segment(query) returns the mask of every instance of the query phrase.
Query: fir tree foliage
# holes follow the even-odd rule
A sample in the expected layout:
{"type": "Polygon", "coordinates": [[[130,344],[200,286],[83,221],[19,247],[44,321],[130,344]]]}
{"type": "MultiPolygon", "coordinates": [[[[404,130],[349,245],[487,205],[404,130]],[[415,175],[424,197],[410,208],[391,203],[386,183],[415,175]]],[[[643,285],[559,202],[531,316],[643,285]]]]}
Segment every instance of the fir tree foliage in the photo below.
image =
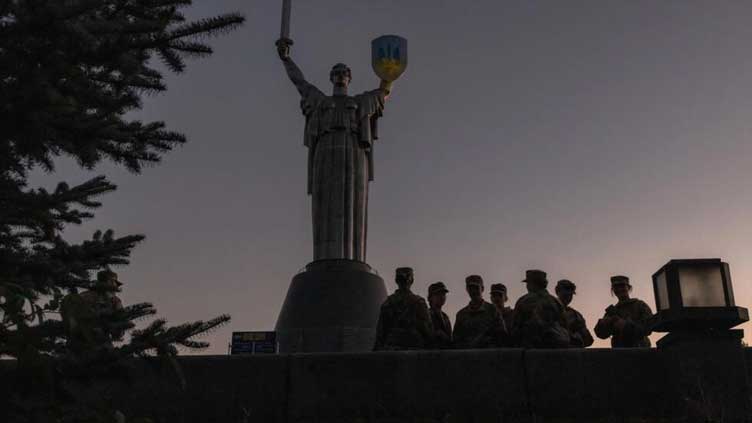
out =
{"type": "Polygon", "coordinates": [[[89,241],[70,243],[63,238],[65,228],[91,219],[101,196],[117,189],[103,175],[74,186],[60,182],[54,190],[28,187],[28,172],[40,168],[53,173],[56,157],[71,157],[87,170],[104,161],[114,162],[137,174],[146,165],[159,162],[165,153],[186,141],[182,134],[169,130],[163,122],[142,122],[128,114],[141,108],[143,96],[166,91],[163,70],[179,73],[186,69],[186,59],[206,57],[212,53],[208,38],[236,29],[244,20],[237,12],[191,21],[182,14],[191,0],[0,0],[0,356],[16,359],[12,395],[0,399],[0,421],[69,422],[101,422],[122,419],[107,397],[91,386],[116,375],[134,357],[154,356],[170,365],[182,381],[175,357],[180,349],[205,349],[209,344],[195,339],[230,320],[228,315],[170,327],[160,318],[136,330],[136,323],[157,313],[151,304],[145,303],[121,307],[93,307],[90,298],[111,298],[117,289],[96,278],[113,267],[128,264],[131,251],[144,237],[140,235],[116,236],[112,230],[95,232],[89,241]]]}

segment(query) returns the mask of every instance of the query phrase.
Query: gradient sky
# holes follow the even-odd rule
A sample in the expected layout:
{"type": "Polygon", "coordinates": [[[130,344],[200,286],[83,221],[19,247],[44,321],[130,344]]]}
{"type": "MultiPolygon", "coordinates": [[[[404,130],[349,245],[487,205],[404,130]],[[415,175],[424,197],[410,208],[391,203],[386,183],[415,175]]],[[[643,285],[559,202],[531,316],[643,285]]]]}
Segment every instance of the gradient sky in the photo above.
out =
{"type": "MultiPolygon", "coordinates": [[[[721,257],[730,263],[738,305],[751,306],[752,200],[752,119],[751,3],[700,1],[584,1],[292,0],[292,55],[310,81],[329,93],[328,70],[341,60],[353,68],[353,93],[377,87],[378,81],[370,67],[370,40],[382,34],[400,34],[409,40],[409,65],[388,102],[375,149],[375,181],[371,184],[368,262],[382,274],[391,293],[394,267],[409,265],[416,269],[415,291],[424,296],[428,284],[442,279],[450,288],[446,310],[451,317],[467,303],[463,277],[478,272],[487,283],[505,282],[514,301],[524,293],[524,269],[542,268],[553,282],[565,276],[579,285],[573,305],[583,312],[591,328],[611,301],[608,276],[623,273],[633,278],[634,294],[655,308],[650,275],[671,258],[721,257]]],[[[306,151],[302,144],[303,119],[297,93],[285,75],[272,43],[279,37],[280,0],[200,0],[190,13],[195,18],[238,9],[249,18],[245,27],[213,42],[217,52],[210,59],[191,62],[185,74],[168,77],[169,92],[147,99],[139,118],[162,121],[189,136],[189,144],[168,155],[163,163],[136,176],[106,164],[88,173],[61,159],[56,175],[37,175],[32,182],[52,187],[60,179],[78,183],[96,174],[106,173],[121,189],[105,198],[96,220],[68,231],[70,239],[89,237],[98,228],[114,228],[118,234],[144,233],[148,239],[134,251],[132,265],[117,270],[125,284],[122,299],[127,303],[151,301],[172,324],[230,312],[234,321],[205,338],[213,343],[209,353],[225,353],[231,330],[272,330],[292,276],[312,258],[309,198],[306,194],[306,151]]]]}

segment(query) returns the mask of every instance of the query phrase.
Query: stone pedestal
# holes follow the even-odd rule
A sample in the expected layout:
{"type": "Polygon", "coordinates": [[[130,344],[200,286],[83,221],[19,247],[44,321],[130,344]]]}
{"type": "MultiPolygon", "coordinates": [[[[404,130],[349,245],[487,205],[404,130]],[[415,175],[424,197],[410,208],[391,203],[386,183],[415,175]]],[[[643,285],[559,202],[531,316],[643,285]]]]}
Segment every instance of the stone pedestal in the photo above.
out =
{"type": "Polygon", "coordinates": [[[704,331],[674,331],[658,341],[657,346],[663,357],[672,385],[671,390],[674,397],[674,411],[688,422],[748,422],[752,409],[750,401],[750,382],[748,376],[746,357],[741,342],[743,330],[706,330],[704,331]]]}
{"type": "Polygon", "coordinates": [[[281,353],[300,352],[347,352],[370,351],[373,346],[380,307],[387,295],[383,280],[370,266],[365,263],[342,259],[321,260],[310,263],[305,269],[293,278],[276,325],[279,347],[281,353]]]}

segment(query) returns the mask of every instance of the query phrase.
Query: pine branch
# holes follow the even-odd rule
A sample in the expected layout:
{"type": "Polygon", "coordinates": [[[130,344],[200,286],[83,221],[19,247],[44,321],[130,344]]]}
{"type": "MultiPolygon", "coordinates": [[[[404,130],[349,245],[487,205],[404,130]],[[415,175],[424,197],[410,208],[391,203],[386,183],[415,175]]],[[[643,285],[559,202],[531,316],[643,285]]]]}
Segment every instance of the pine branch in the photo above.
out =
{"type": "Polygon", "coordinates": [[[34,2],[22,0],[13,4],[3,16],[3,24],[0,28],[0,99],[0,114],[3,118],[0,145],[0,153],[0,171],[12,171],[20,175],[37,165],[51,171],[54,167],[54,158],[62,154],[72,155],[83,167],[91,168],[106,158],[123,165],[130,171],[139,172],[144,164],[158,162],[164,153],[185,141],[183,136],[156,126],[124,118],[127,113],[141,108],[141,94],[166,90],[161,73],[149,66],[151,57],[158,56],[170,71],[179,73],[185,71],[187,57],[207,57],[212,51],[209,46],[195,41],[196,38],[219,35],[237,28],[245,19],[239,14],[231,13],[189,22],[177,9],[190,5],[190,1],[149,1],[81,0],[73,2],[34,2]]]}
{"type": "Polygon", "coordinates": [[[245,18],[241,15],[237,13],[229,13],[222,15],[204,19],[179,26],[178,28],[174,29],[169,32],[169,39],[173,40],[186,37],[195,36],[214,36],[221,35],[238,28],[244,22],[245,18]]]}

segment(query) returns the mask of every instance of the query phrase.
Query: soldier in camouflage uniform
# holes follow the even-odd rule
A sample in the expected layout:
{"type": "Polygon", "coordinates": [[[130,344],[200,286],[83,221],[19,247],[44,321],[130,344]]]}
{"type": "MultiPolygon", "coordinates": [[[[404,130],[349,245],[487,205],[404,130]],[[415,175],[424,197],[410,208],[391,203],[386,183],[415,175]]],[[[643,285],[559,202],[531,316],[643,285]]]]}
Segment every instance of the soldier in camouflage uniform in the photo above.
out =
{"type": "Polygon", "coordinates": [[[559,300],[564,307],[564,313],[566,321],[566,327],[569,331],[572,347],[581,348],[589,347],[593,344],[594,340],[586,325],[584,317],[576,310],[569,306],[572,301],[573,297],[576,293],[576,285],[571,281],[566,279],[558,280],[555,290],[557,296],[559,300]]]}
{"type": "Polygon", "coordinates": [[[444,349],[450,348],[452,344],[452,328],[451,323],[446,313],[441,310],[446,301],[446,296],[448,290],[443,282],[437,282],[430,285],[428,289],[428,295],[429,311],[432,323],[433,331],[433,337],[432,344],[433,348],[444,349]]]}
{"type": "Polygon", "coordinates": [[[512,321],[512,315],[513,311],[512,308],[506,305],[508,299],[506,286],[501,283],[491,284],[490,296],[492,304],[497,308],[503,319],[507,328],[511,327],[512,321]]]}
{"type": "Polygon", "coordinates": [[[377,328],[376,341],[373,350],[409,350],[422,349],[430,346],[433,335],[431,320],[425,300],[419,296],[411,292],[410,288],[413,282],[413,269],[408,267],[396,268],[395,282],[398,286],[397,290],[387,298],[381,307],[377,328]]]}
{"type": "Polygon", "coordinates": [[[477,275],[471,275],[466,278],[466,289],[470,297],[470,303],[458,312],[455,319],[454,336],[454,347],[461,349],[484,348],[495,348],[504,345],[507,332],[503,319],[494,305],[485,301],[482,297],[483,287],[483,279],[477,275]]]}
{"type": "Polygon", "coordinates": [[[116,273],[109,270],[104,270],[97,273],[97,280],[90,289],[80,294],[74,293],[65,296],[61,304],[61,317],[68,334],[68,341],[71,348],[78,351],[100,347],[111,348],[114,341],[121,340],[124,333],[124,328],[114,326],[113,314],[123,309],[122,303],[117,295],[122,285],[116,273]]]}
{"type": "Polygon", "coordinates": [[[546,288],[548,283],[546,273],[539,270],[528,270],[524,281],[527,285],[528,293],[519,299],[515,305],[512,329],[512,336],[518,346],[525,348],[568,348],[571,341],[567,330],[563,306],[557,299],[549,294],[546,288]]]}
{"type": "Polygon", "coordinates": [[[628,277],[619,275],[611,277],[611,285],[612,293],[617,296],[618,300],[617,304],[608,307],[603,318],[598,321],[594,329],[597,336],[602,339],[611,338],[612,348],[650,347],[651,343],[647,336],[651,333],[652,310],[646,303],[636,298],[630,298],[631,287],[628,277]]]}

